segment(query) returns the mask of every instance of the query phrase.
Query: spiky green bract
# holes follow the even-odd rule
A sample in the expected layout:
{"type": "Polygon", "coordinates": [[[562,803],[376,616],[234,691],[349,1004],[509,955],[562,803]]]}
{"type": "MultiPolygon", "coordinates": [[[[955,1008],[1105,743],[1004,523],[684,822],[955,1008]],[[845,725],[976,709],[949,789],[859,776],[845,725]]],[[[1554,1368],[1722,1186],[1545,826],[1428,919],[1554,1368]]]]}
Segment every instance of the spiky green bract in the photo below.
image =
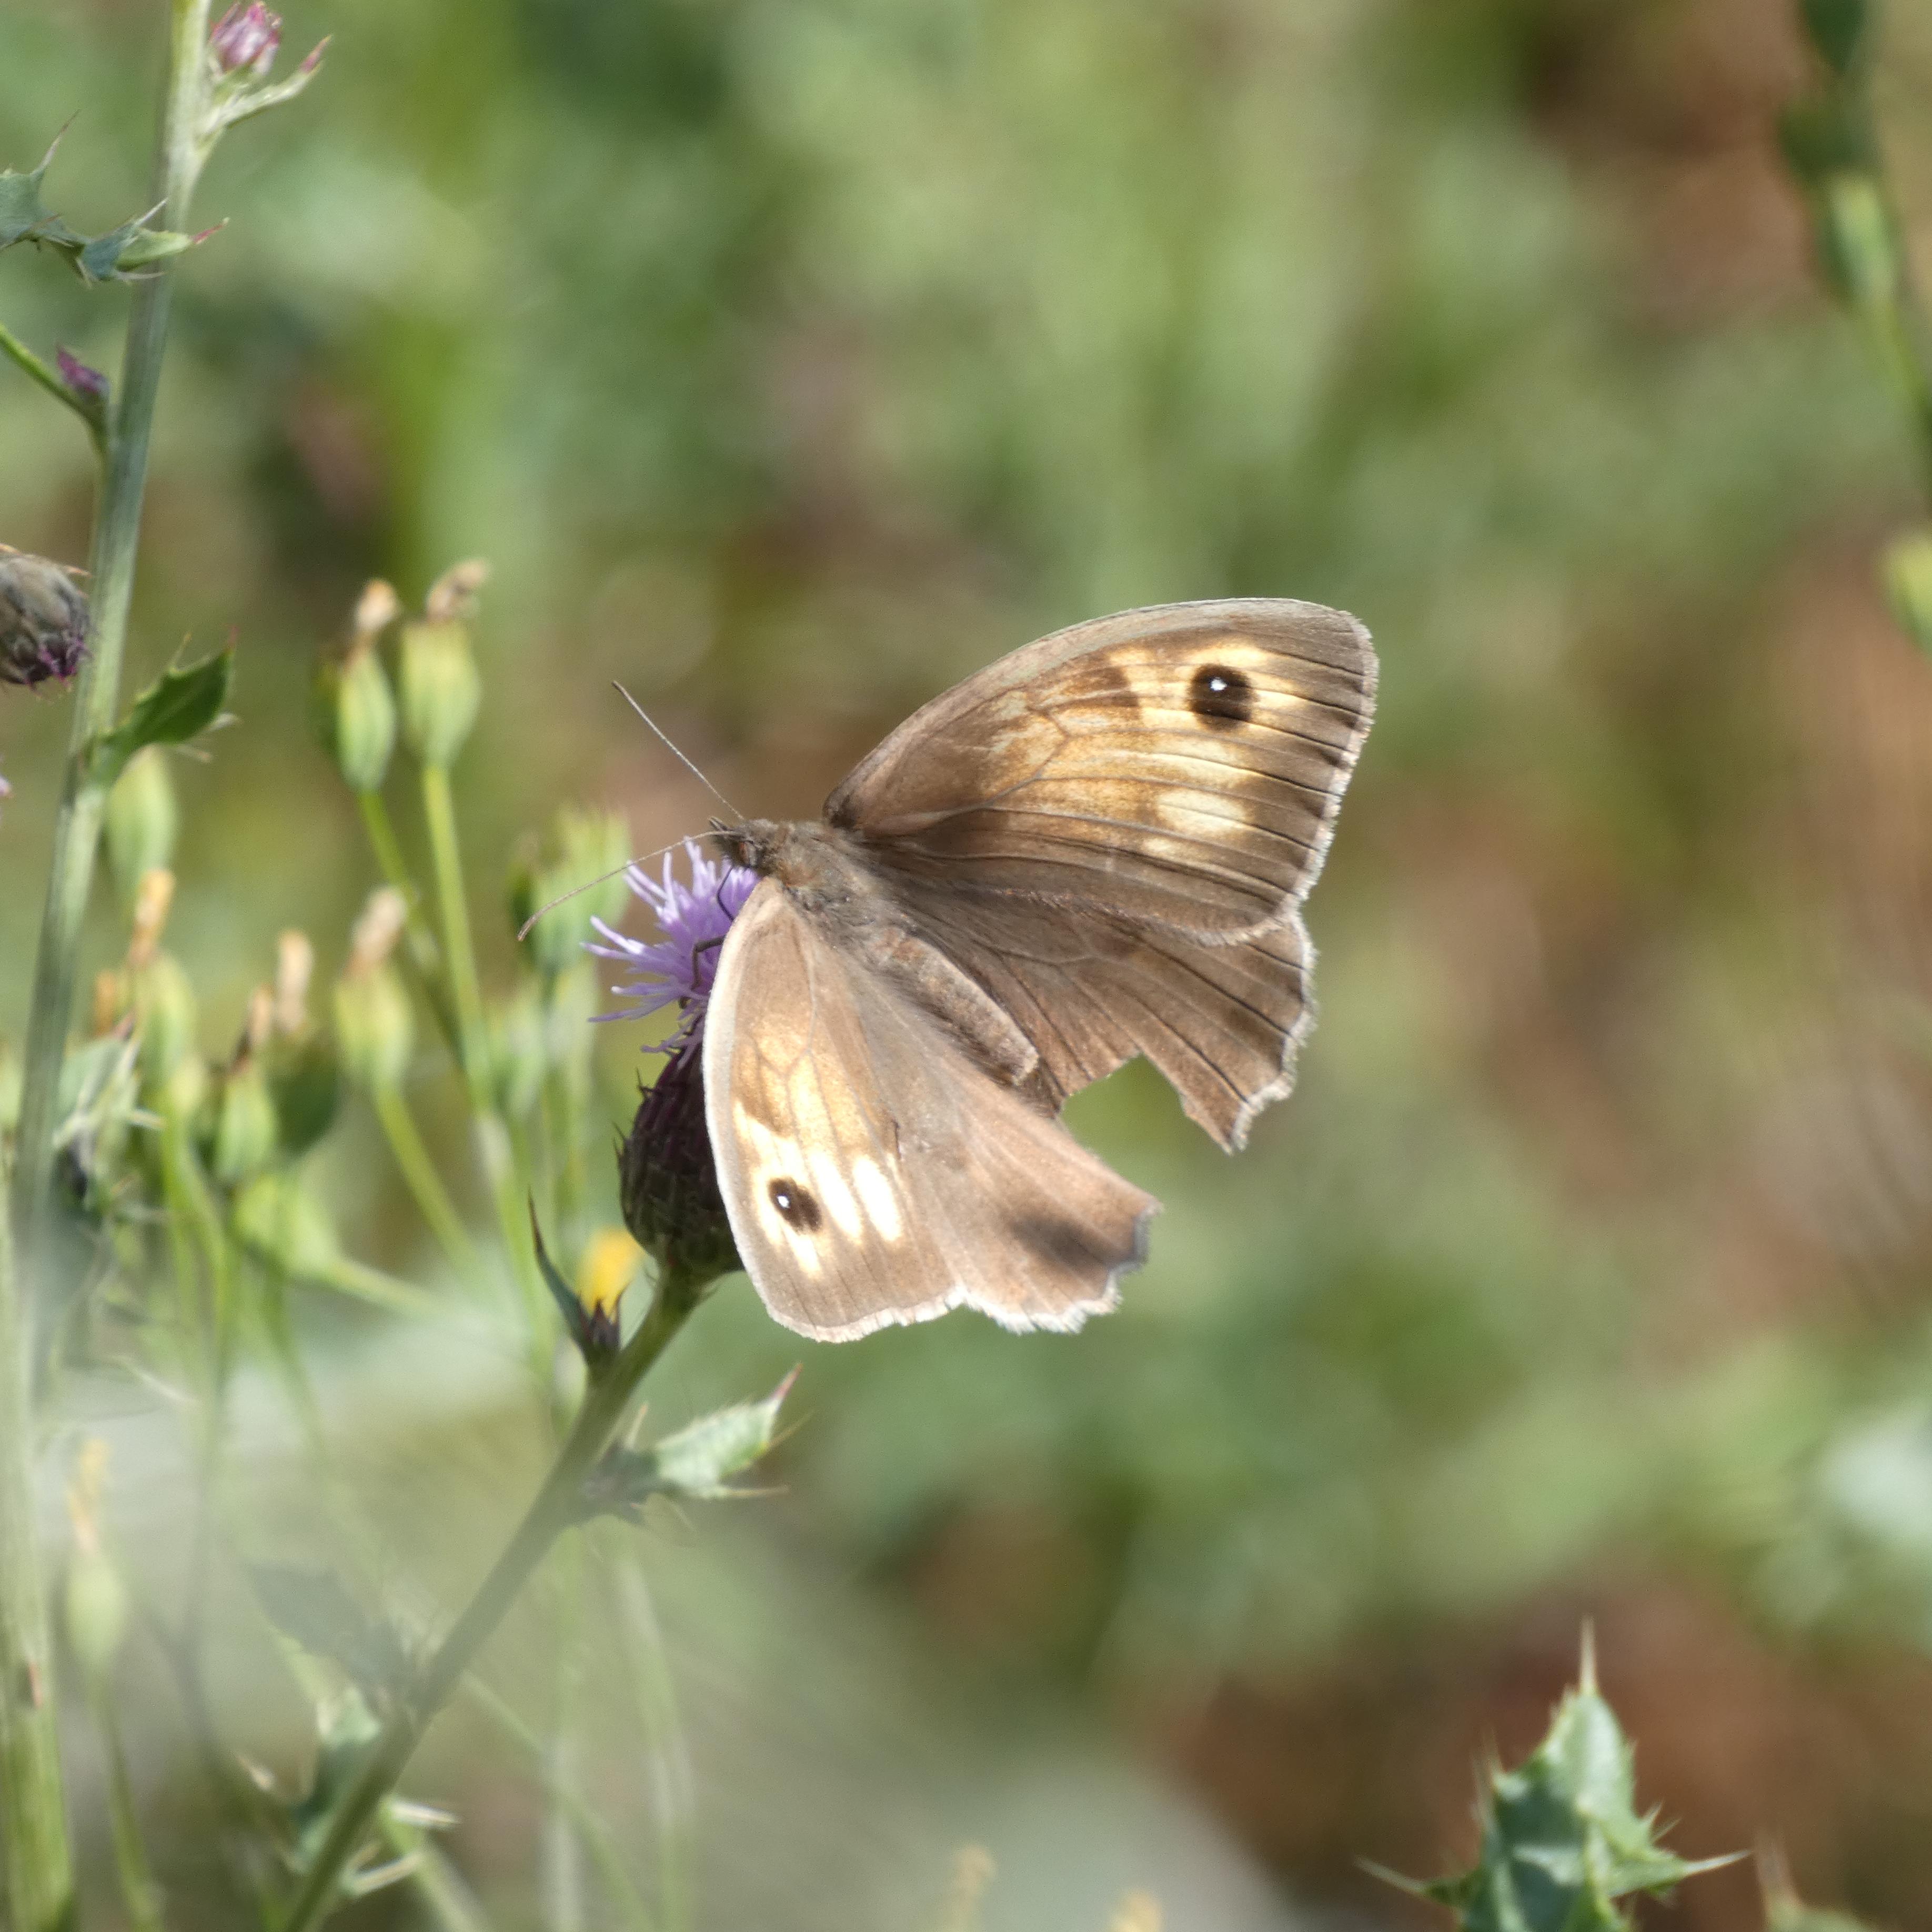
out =
{"type": "Polygon", "coordinates": [[[38,166],[31,171],[0,170],[0,250],[22,242],[54,249],[65,256],[84,281],[128,280],[137,272],[192,246],[194,238],[148,226],[158,208],[126,222],[108,234],[92,238],[79,233],[46,206],[40,196],[41,184],[55,154],[52,147],[38,166]]]}
{"type": "Polygon", "coordinates": [[[700,1418],[645,1450],[616,1448],[608,1451],[586,1483],[586,1502],[594,1510],[636,1519],[653,1495],[688,1500],[723,1500],[752,1493],[731,1480],[749,1469],[770,1450],[776,1436],[778,1412],[798,1372],[795,1370],[762,1401],[734,1404],[700,1418]]]}
{"type": "Polygon", "coordinates": [[[1562,1699],[1544,1740],[1519,1768],[1490,1770],[1483,1804],[1483,1840],[1477,1864],[1468,1873],[1422,1885],[1383,1871],[1395,1884],[1452,1908],[1463,1932],[1628,1932],[1630,1922],[1618,1902],[1637,1894],[1663,1893],[1686,1878],[1734,1862],[1734,1856],[1688,1862],[1665,1850],[1654,1836],[1654,1816],[1636,1810],[1633,1752],[1610,1706],[1598,1690],[1587,1652],[1580,1684],[1562,1699]]]}

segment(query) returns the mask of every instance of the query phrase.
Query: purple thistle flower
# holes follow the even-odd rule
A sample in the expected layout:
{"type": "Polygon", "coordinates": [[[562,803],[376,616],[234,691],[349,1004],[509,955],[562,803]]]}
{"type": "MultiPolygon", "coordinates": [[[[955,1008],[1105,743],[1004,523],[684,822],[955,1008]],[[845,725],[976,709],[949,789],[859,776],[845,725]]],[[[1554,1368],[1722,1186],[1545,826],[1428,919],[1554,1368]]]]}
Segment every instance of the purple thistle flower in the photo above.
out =
{"type": "Polygon", "coordinates": [[[691,873],[688,885],[674,877],[674,854],[665,856],[661,878],[653,879],[638,865],[628,868],[625,876],[632,891],[650,907],[664,938],[652,944],[629,938],[598,918],[591,922],[608,944],[586,944],[587,952],[625,964],[630,975],[611,990],[632,1003],[598,1017],[605,1020],[642,1018],[676,1003],[682,1010],[678,1025],[668,1040],[655,1049],[681,1056],[699,1040],[724,936],[758,881],[754,872],[726,860],[706,859],[692,841],[683,844],[691,873]]]}
{"type": "Polygon", "coordinates": [[[224,75],[246,71],[258,80],[266,75],[279,49],[282,21],[258,0],[238,1],[223,16],[211,34],[208,45],[216,65],[224,75]]]}

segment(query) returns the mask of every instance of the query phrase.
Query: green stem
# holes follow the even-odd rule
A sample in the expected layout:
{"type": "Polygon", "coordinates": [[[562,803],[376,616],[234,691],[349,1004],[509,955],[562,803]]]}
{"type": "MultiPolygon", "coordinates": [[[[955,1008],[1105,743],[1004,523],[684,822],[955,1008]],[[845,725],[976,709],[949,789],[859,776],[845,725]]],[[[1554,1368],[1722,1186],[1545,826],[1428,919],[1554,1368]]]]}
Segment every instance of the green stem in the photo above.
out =
{"type": "Polygon", "coordinates": [[[451,1265],[466,1282],[476,1282],[481,1276],[481,1258],[446,1192],[400,1091],[386,1081],[373,1090],[370,1099],[398,1168],[420,1211],[451,1265]]]}
{"type": "Polygon", "coordinates": [[[10,1229],[0,1214],[0,1900],[5,1902],[4,1922],[17,1932],[56,1932],[70,1922],[73,1884],[53,1694],[52,1646],[38,1538],[34,1484],[34,1430],[30,1394],[32,1352],[10,1229]]]}
{"type": "Polygon", "coordinates": [[[104,414],[97,403],[92,407],[63,382],[57,373],[3,325],[0,323],[0,350],[34,382],[82,418],[98,455],[105,455],[104,414]]]}
{"type": "Polygon", "coordinates": [[[433,1654],[408,1683],[334,1814],[329,1830],[278,1928],[278,1932],[310,1932],[340,1900],[341,1883],[385,1798],[392,1791],[427,1730],[561,1533],[582,1520],[584,1480],[616,1434],[639,1383],[681,1328],[707,1284],[682,1274],[668,1274],[642,1324],[605,1375],[590,1383],[574,1424],[538,1492],[489,1574],[433,1654]]]}
{"type": "MultiPolygon", "coordinates": [[[[89,562],[90,650],[78,682],[26,1032],[22,1087],[10,1205],[16,1241],[27,1268],[34,1266],[37,1228],[51,1182],[58,1083],[75,986],[81,927],[92,886],[106,793],[90,770],[89,748],[114,723],[139,543],[152,428],[166,339],[174,281],[170,263],[163,262],[137,285],[118,393],[109,424],[89,562]]],[[[154,190],[162,225],[183,231],[203,155],[198,132],[205,104],[208,0],[172,0],[169,60],[154,166],[154,190]]]]}
{"type": "Polygon", "coordinates": [[[112,1696],[98,1684],[89,1686],[88,1702],[106,1762],[110,1831],[117,1874],[129,1923],[136,1932],[161,1932],[164,1924],[160,1889],[155,1882],[140,1830],[122,1736],[112,1696]]]}
{"type": "Polygon", "coordinates": [[[620,1918],[633,1932],[654,1932],[656,1920],[626,1867],[604,1822],[572,1784],[553,1782],[554,1770],[542,1740],[497,1693],[473,1673],[466,1680],[465,1692],[490,1716],[501,1730],[526,1751],[552,1797],[573,1820],[620,1918]]]}
{"type": "Polygon", "coordinates": [[[402,896],[406,911],[404,938],[409,966],[452,1051],[460,1058],[461,1046],[455,1016],[443,985],[439,950],[423,917],[418,890],[405,862],[400,843],[380,794],[362,790],[356,795],[370,844],[387,884],[402,896]]]}
{"type": "Polygon", "coordinates": [[[479,983],[473,948],[448,772],[444,766],[426,765],[422,770],[422,788],[450,988],[455,1008],[463,1072],[470,1085],[472,1102],[480,1112],[488,1106],[486,1046],[479,983]]]}
{"type": "MultiPolygon", "coordinates": [[[[39,1222],[51,1186],[60,1076],[77,972],[80,939],[98,851],[106,793],[90,769],[89,747],[115,719],[137,551],[152,425],[166,343],[174,278],[163,262],[134,294],[118,393],[100,448],[101,482],[90,554],[91,646],[78,682],[27,1024],[21,1101],[6,1216],[10,1231],[0,1264],[0,1862],[14,1932],[54,1932],[73,1917],[72,1863],[61,1778],[45,1597],[32,1510],[34,1418],[30,1397],[34,1297],[28,1284],[39,1272],[39,1222]]],[[[182,230],[202,157],[199,124],[204,104],[208,0],[172,0],[168,58],[154,162],[154,193],[165,224],[182,230]]]]}
{"type": "Polygon", "coordinates": [[[496,1210],[501,1237],[522,1295],[533,1337],[546,1335],[547,1304],[530,1243],[526,1210],[530,1189],[520,1174],[508,1129],[498,1112],[490,1088],[488,1042],[448,772],[441,765],[424,764],[421,774],[423,802],[442,927],[448,980],[455,1010],[460,1066],[469,1091],[476,1146],[496,1210]]]}

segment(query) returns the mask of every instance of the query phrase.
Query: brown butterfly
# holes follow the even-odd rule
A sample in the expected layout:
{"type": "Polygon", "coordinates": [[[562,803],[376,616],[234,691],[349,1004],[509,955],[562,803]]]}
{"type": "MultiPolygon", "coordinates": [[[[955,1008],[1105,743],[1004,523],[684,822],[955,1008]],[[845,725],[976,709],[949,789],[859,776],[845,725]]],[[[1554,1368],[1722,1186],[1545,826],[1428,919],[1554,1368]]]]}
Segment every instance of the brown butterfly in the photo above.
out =
{"type": "Polygon", "coordinates": [[[703,1059],[710,1134],[737,1250],[771,1314],[801,1334],[835,1340],[974,1306],[1010,1328],[1071,1329],[1116,1302],[1119,1276],[1143,1260],[1154,1202],[1077,1142],[1058,1119],[1067,1096],[1142,1054],[1174,1084],[1188,1114],[1227,1149],[1240,1147],[1257,1112],[1290,1091],[1298,1047],[1312,1023],[1310,948],[1299,907],[1318,874],[1372,710],[1377,665],[1366,630],[1347,614],[1300,602],[1242,599],[1141,609],[1070,628],[1011,653],[926,706],[892,733],[830,796],[822,824],[752,821],[717,833],[730,855],[764,876],[725,936],[706,1022],[703,1059]]]}

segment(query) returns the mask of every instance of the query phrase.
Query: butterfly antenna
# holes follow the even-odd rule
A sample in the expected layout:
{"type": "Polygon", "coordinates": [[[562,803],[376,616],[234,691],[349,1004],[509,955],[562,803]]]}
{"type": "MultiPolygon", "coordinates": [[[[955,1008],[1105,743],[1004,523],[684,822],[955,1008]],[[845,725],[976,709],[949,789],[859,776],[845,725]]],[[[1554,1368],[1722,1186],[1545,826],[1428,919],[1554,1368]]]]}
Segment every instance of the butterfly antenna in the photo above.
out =
{"type": "Polygon", "coordinates": [[[615,688],[644,722],[684,766],[724,805],[736,821],[742,822],[745,816],[685,752],[677,746],[656,722],[621,683],[614,683],[615,688]]]}
{"type": "Polygon", "coordinates": [[[531,914],[518,929],[516,940],[521,943],[536,924],[551,910],[585,892],[688,842],[680,838],[642,856],[628,860],[622,864],[560,895],[531,914]]]}

